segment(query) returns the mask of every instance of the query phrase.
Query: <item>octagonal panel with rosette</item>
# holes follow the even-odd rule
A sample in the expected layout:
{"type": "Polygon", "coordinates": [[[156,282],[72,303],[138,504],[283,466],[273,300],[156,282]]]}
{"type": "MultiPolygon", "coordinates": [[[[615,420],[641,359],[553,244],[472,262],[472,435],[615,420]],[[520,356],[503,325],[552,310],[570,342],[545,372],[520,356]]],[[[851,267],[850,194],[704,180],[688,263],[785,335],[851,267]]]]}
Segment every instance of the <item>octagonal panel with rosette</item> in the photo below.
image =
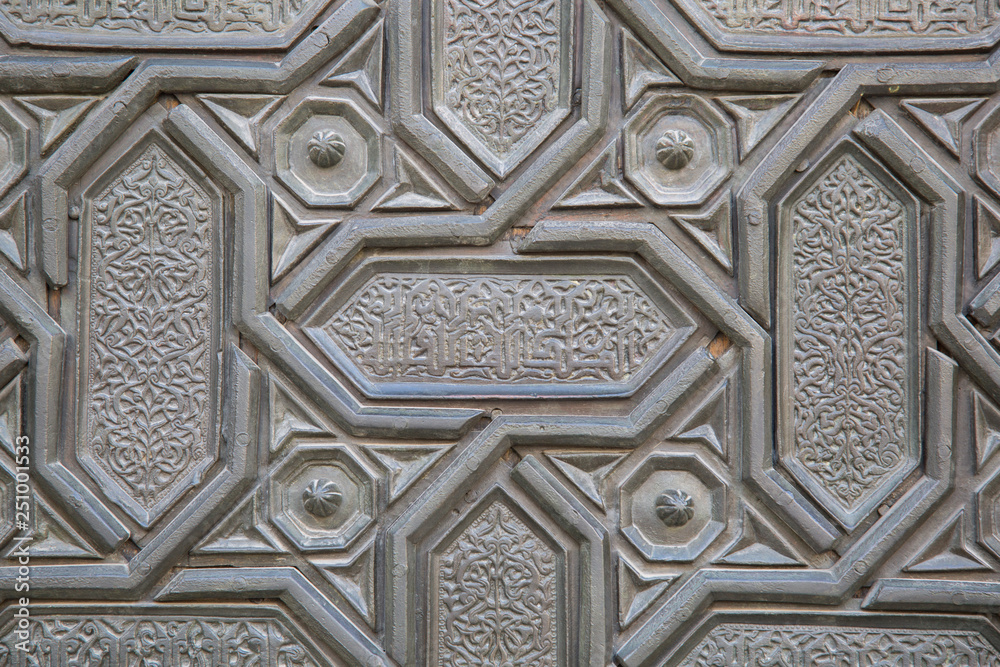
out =
{"type": "Polygon", "coordinates": [[[322,97],[309,97],[302,101],[281,118],[275,130],[274,162],[277,177],[309,206],[352,206],[373,186],[380,174],[381,154],[381,137],[371,120],[355,103],[347,99],[322,97]]]}
{"type": "Polygon", "coordinates": [[[629,180],[652,201],[662,206],[699,204],[730,174],[733,158],[733,132],[731,124],[719,111],[698,96],[679,94],[661,94],[647,99],[627,121],[625,127],[625,173],[629,180]]]}
{"type": "Polygon", "coordinates": [[[341,446],[301,445],[295,448],[272,477],[270,485],[270,510],[272,522],[302,550],[341,550],[350,545],[375,519],[375,487],[372,474],[346,449],[341,446]]]}
{"type": "Polygon", "coordinates": [[[646,558],[656,561],[692,561],[722,533],[727,520],[726,485],[701,458],[695,455],[683,455],[659,453],[651,456],[622,484],[620,496],[622,532],[646,558]]]}

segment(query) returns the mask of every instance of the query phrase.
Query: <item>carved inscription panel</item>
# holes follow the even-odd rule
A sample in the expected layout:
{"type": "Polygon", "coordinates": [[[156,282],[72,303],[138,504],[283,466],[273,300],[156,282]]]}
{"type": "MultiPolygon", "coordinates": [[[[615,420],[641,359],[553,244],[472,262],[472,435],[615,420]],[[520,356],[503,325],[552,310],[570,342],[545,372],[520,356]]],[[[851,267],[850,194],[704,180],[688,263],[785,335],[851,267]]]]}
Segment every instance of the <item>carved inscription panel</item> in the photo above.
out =
{"type": "Polygon", "coordinates": [[[934,661],[940,657],[972,666],[994,665],[999,658],[995,644],[976,631],[908,628],[828,627],[820,625],[782,625],[738,623],[722,623],[709,631],[701,641],[680,664],[688,667],[718,664],[738,664],[756,667],[770,664],[776,654],[795,664],[816,664],[830,659],[850,661],[855,664],[869,664],[888,661],[893,663],[918,664],[934,661]]]}
{"type": "MultiPolygon", "coordinates": [[[[391,272],[375,268],[373,274],[327,316],[322,313],[305,332],[341,366],[355,366],[359,384],[373,395],[433,393],[573,394],[583,392],[620,393],[631,390],[691,334],[692,319],[640,272],[635,278],[617,271],[639,269],[626,263],[604,263],[609,272],[596,275],[569,273],[555,265],[539,274],[450,273],[443,264],[441,273],[391,272]]],[[[503,271],[518,268],[513,264],[490,264],[488,268],[503,271]]]]}
{"type": "Polygon", "coordinates": [[[321,0],[182,0],[175,2],[167,0],[149,0],[137,2],[117,0],[72,0],[68,2],[53,2],[49,0],[4,0],[0,5],[0,15],[9,35],[20,41],[38,44],[55,45],[70,43],[110,47],[125,46],[133,48],[231,48],[262,47],[287,41],[290,33],[322,9],[321,0]]]}
{"type": "Polygon", "coordinates": [[[0,667],[616,667],[707,666],[1000,666],[1000,91],[994,46],[1000,41],[998,0],[804,2],[800,0],[191,0],[139,2],[0,0],[0,667]]]}
{"type": "Polygon", "coordinates": [[[233,609],[231,615],[143,615],[133,616],[103,615],[95,608],[65,612],[46,610],[36,618],[27,641],[31,649],[25,652],[18,648],[19,637],[9,632],[0,646],[0,664],[20,667],[28,665],[51,667],[68,664],[141,665],[214,665],[262,664],[313,667],[325,664],[315,648],[301,638],[283,619],[237,615],[241,610],[233,609]]]}

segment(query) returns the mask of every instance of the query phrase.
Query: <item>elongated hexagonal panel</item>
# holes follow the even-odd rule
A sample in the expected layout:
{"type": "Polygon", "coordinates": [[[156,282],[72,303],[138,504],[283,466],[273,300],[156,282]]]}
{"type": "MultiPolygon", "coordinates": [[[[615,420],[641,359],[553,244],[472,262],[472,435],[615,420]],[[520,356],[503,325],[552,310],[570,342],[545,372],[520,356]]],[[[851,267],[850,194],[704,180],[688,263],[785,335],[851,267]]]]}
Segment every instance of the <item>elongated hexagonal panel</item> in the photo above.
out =
{"type": "Polygon", "coordinates": [[[996,631],[980,619],[961,617],[830,615],[733,614],[725,613],[712,618],[698,634],[697,643],[667,663],[689,667],[724,664],[762,667],[773,664],[774,655],[782,655],[782,664],[799,665],[819,665],[831,659],[856,665],[889,664],[923,665],[936,663],[943,655],[948,662],[979,666],[994,664],[999,658],[996,631]]]}
{"type": "Polygon", "coordinates": [[[996,8],[970,0],[947,0],[943,2],[873,2],[857,0],[818,4],[803,0],[778,0],[764,4],[748,0],[680,0],[679,4],[701,30],[717,45],[726,49],[818,52],[823,51],[916,51],[975,48],[991,45],[997,41],[1000,16],[996,8]]]}
{"type": "Polygon", "coordinates": [[[148,526],[215,462],[218,445],[218,367],[220,295],[217,291],[221,273],[218,246],[222,220],[220,197],[203,173],[163,139],[151,135],[123,158],[85,194],[80,275],[88,277],[79,298],[81,353],[78,459],[111,498],[143,526],[148,526]]]}
{"type": "Polygon", "coordinates": [[[0,641],[0,655],[11,658],[11,665],[190,665],[300,665],[304,667],[319,667],[330,663],[310,640],[306,639],[281,610],[267,606],[190,607],[167,611],[150,607],[130,609],[125,605],[118,605],[117,613],[108,613],[107,607],[82,606],[78,607],[40,606],[33,615],[26,639],[18,636],[15,625],[0,641]],[[18,646],[22,641],[26,649],[23,653],[18,646]]]}
{"type": "Polygon", "coordinates": [[[108,46],[145,49],[152,48],[167,49],[196,47],[211,48],[272,48],[285,46],[325,7],[325,0],[306,0],[302,2],[286,2],[282,0],[263,0],[249,4],[238,0],[197,0],[177,3],[158,0],[151,2],[93,2],[78,0],[56,4],[31,0],[3,0],[0,4],[0,30],[10,41],[44,45],[108,46]]]}
{"type": "Polygon", "coordinates": [[[429,664],[456,665],[472,659],[472,664],[486,664],[490,661],[506,659],[511,664],[564,665],[565,639],[565,595],[562,584],[566,576],[565,556],[556,544],[503,499],[496,497],[442,546],[434,557],[432,596],[437,608],[432,611],[435,640],[430,643],[431,659],[429,664]]]}
{"type": "Polygon", "coordinates": [[[533,0],[529,2],[466,0],[432,0],[432,100],[435,111],[480,160],[500,176],[505,176],[539,145],[568,114],[571,88],[574,22],[574,3],[564,0],[533,0]]]}
{"type": "Polygon", "coordinates": [[[626,395],[634,391],[690,334],[694,326],[683,310],[632,261],[596,259],[592,262],[550,261],[426,260],[369,262],[306,322],[305,332],[369,396],[473,396],[477,395],[534,396],[626,395]]]}
{"type": "Polygon", "coordinates": [[[779,395],[791,397],[792,402],[778,401],[782,461],[828,511],[850,528],[858,524],[917,464],[920,453],[919,414],[918,293],[914,286],[917,268],[916,203],[903,187],[855,145],[848,141],[829,154],[782,203],[779,236],[779,286],[778,323],[781,339],[779,350],[779,395]]]}

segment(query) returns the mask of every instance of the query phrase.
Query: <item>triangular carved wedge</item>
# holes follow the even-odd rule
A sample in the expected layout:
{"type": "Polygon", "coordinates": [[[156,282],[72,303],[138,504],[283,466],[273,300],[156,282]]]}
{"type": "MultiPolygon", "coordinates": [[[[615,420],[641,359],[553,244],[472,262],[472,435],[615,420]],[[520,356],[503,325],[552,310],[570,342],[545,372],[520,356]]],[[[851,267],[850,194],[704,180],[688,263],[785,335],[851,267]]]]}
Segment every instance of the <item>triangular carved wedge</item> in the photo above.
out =
{"type": "Polygon", "coordinates": [[[715,563],[722,565],[776,567],[801,566],[805,564],[788,542],[760,515],[749,507],[745,507],[740,535],[737,539],[715,563]]]}
{"type": "Polygon", "coordinates": [[[717,98],[717,100],[736,121],[739,140],[741,160],[745,157],[788,113],[798,100],[800,96],[790,95],[778,95],[764,96],[738,96],[717,98]]]}
{"type": "Polygon", "coordinates": [[[39,125],[41,155],[47,155],[58,143],[63,140],[100,98],[85,96],[54,96],[32,96],[15,98],[18,103],[35,118],[39,125]]]}
{"type": "Polygon", "coordinates": [[[437,446],[433,445],[363,445],[362,449],[388,472],[389,503],[399,498],[426,471],[451,449],[452,445],[437,446]]]}
{"type": "Polygon", "coordinates": [[[374,602],[375,588],[374,545],[369,544],[350,560],[316,560],[312,562],[324,576],[370,626],[374,628],[375,622],[375,609],[374,602]]]}
{"type": "Polygon", "coordinates": [[[708,447],[724,459],[727,459],[731,431],[732,411],[734,398],[731,378],[727,377],[703,401],[689,419],[682,424],[672,438],[676,440],[698,442],[708,447]]]}
{"type": "Polygon", "coordinates": [[[21,431],[22,399],[22,374],[18,375],[0,390],[0,445],[13,456],[15,440],[21,431]]]}
{"type": "Polygon", "coordinates": [[[1000,445],[1000,411],[995,404],[978,391],[973,390],[974,428],[977,469],[981,469],[993,456],[1000,445]]]}
{"type": "Polygon", "coordinates": [[[338,219],[314,220],[302,220],[293,214],[289,205],[278,197],[272,197],[272,239],[271,252],[272,282],[276,282],[285,276],[308,252],[312,250],[332,227],[340,221],[338,219]]]}
{"type": "Polygon", "coordinates": [[[394,147],[394,160],[396,181],[373,206],[373,210],[384,211],[422,210],[426,211],[445,210],[457,210],[459,207],[452,197],[441,187],[437,185],[430,174],[402,152],[398,147],[394,147]]]}
{"type": "Polygon", "coordinates": [[[733,272],[731,203],[728,191],[716,201],[712,205],[706,212],[694,215],[673,215],[677,223],[697,241],[731,276],[733,272]]]}
{"type": "Polygon", "coordinates": [[[622,29],[622,71],[624,102],[625,109],[629,110],[647,89],[656,86],[673,86],[682,85],[680,79],[668,69],[666,65],[631,33],[622,29]]]}
{"type": "Polygon", "coordinates": [[[217,121],[225,127],[240,144],[246,150],[256,159],[260,146],[260,125],[278,106],[285,99],[279,96],[267,95],[235,95],[206,94],[197,96],[217,121]]]}
{"type": "Polygon", "coordinates": [[[979,278],[984,278],[1000,261],[1000,214],[993,205],[988,203],[981,197],[975,195],[976,255],[976,262],[979,278]]]}
{"type": "Polygon", "coordinates": [[[599,155],[568,188],[555,204],[553,208],[579,208],[639,206],[640,202],[628,189],[624,183],[621,173],[621,165],[619,143],[617,139],[604,149],[599,155]]]}
{"type": "Polygon", "coordinates": [[[922,550],[903,570],[910,572],[947,572],[970,571],[988,571],[993,569],[970,548],[966,540],[963,510],[937,533],[922,550]]]}
{"type": "Polygon", "coordinates": [[[23,272],[27,270],[27,228],[26,205],[26,193],[22,192],[0,212],[0,253],[7,257],[16,268],[23,272]]]}
{"type": "Polygon", "coordinates": [[[354,88],[371,103],[381,110],[382,104],[382,81],[384,44],[383,33],[383,25],[381,20],[331,68],[320,81],[320,85],[329,86],[347,85],[354,88]]]}
{"type": "MultiPolygon", "coordinates": [[[[51,507],[35,493],[34,500],[34,510],[32,514],[33,528],[30,548],[31,559],[60,558],[97,559],[102,556],[51,507]]],[[[12,548],[3,556],[10,559],[12,548]]]]}
{"type": "Polygon", "coordinates": [[[245,499],[210,532],[192,551],[192,555],[201,555],[283,553],[284,551],[270,535],[264,527],[266,520],[260,509],[259,490],[245,499]]]}
{"type": "Polygon", "coordinates": [[[983,98],[960,98],[956,99],[920,99],[903,101],[901,105],[928,133],[942,144],[955,156],[959,155],[961,140],[962,124],[983,102],[983,98]]]}
{"type": "Polygon", "coordinates": [[[655,602],[677,577],[673,575],[652,575],[640,572],[638,568],[623,557],[619,557],[618,566],[619,612],[619,623],[622,628],[626,628],[655,602]]]}
{"type": "Polygon", "coordinates": [[[586,496],[601,508],[605,509],[605,500],[603,490],[605,480],[618,464],[627,456],[627,452],[589,451],[579,451],[575,452],[551,452],[544,455],[586,496]]]}
{"type": "Polygon", "coordinates": [[[295,436],[328,434],[328,430],[322,426],[322,422],[307,408],[294,398],[289,389],[272,374],[269,378],[270,420],[271,429],[270,450],[273,454],[281,452],[289,440],[295,436]]]}

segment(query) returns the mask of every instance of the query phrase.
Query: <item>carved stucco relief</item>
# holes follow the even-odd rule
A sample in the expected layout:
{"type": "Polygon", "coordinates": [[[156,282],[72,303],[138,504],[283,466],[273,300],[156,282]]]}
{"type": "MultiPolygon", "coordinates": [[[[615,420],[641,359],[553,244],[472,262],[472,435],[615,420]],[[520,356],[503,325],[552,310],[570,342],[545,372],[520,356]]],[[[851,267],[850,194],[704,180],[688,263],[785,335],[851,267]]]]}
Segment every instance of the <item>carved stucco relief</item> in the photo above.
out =
{"type": "Polygon", "coordinates": [[[0,665],[539,666],[997,664],[996,573],[1000,571],[1000,77],[992,53],[999,9],[989,2],[704,3],[699,0],[407,0],[322,2],[36,3],[0,2],[0,502],[0,665]]]}

